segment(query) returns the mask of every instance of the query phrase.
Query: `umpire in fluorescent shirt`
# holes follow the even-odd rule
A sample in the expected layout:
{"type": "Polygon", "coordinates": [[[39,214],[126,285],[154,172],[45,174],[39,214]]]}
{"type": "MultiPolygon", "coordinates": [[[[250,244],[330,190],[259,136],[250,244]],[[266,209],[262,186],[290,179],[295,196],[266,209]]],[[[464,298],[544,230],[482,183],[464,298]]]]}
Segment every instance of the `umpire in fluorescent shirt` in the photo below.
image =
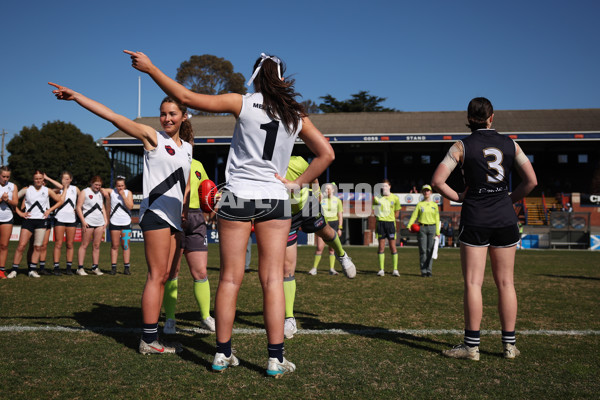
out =
{"type": "Polygon", "coordinates": [[[420,268],[422,277],[432,277],[432,259],[435,237],[440,235],[440,221],[438,205],[431,199],[432,189],[430,185],[425,185],[421,188],[424,199],[418,203],[409,220],[408,227],[411,227],[417,220],[420,225],[420,229],[418,235],[418,239],[420,259],[420,268]]]}

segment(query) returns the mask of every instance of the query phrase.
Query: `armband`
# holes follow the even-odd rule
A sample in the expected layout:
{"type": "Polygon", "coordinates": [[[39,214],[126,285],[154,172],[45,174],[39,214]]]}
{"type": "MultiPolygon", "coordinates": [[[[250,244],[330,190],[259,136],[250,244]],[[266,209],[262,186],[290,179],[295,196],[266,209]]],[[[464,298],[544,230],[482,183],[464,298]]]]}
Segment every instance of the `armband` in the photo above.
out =
{"type": "Polygon", "coordinates": [[[520,166],[529,161],[528,157],[527,157],[523,151],[521,151],[516,154],[515,159],[516,164],[520,166]]]}

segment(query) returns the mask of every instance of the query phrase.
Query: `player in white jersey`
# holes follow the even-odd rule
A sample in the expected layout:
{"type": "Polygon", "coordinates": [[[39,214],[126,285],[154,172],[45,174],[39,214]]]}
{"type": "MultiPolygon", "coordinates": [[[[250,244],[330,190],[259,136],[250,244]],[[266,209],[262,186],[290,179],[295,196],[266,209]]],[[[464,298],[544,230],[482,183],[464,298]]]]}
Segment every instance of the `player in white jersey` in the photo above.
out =
{"type": "Polygon", "coordinates": [[[107,200],[107,204],[106,208],[110,210],[109,225],[109,229],[111,237],[111,275],[115,275],[117,271],[118,248],[120,244],[123,250],[124,272],[125,275],[130,275],[130,254],[129,241],[131,238],[131,210],[133,207],[133,196],[131,192],[127,190],[124,177],[118,176],[115,180],[115,189],[108,188],[103,190],[107,200]]]}
{"type": "Polygon", "coordinates": [[[62,205],[63,198],[47,188],[44,184],[44,174],[37,169],[33,175],[33,185],[26,188],[25,195],[22,205],[23,210],[16,208],[15,210],[24,220],[22,224],[18,245],[14,255],[12,270],[7,278],[12,278],[16,277],[18,268],[21,261],[25,248],[33,236],[33,250],[30,261],[28,275],[35,278],[40,277],[36,270],[36,266],[39,260],[41,248],[46,230],[47,219],[51,212],[62,205]],[[50,198],[56,202],[51,208],[50,206],[50,198]]]}
{"type": "Polygon", "coordinates": [[[294,81],[283,79],[283,63],[276,57],[263,54],[256,60],[250,82],[254,82],[255,94],[243,95],[231,93],[213,96],[193,92],[168,77],[152,64],[149,58],[140,52],[125,51],[131,58],[133,67],[147,74],[170,96],[192,108],[207,112],[230,113],[237,119],[226,169],[227,182],[218,208],[221,269],[215,304],[217,350],[212,367],[215,372],[240,364],[231,351],[231,338],[236,309],[236,300],[244,274],[246,248],[253,219],[259,256],[259,278],[262,284],[264,301],[263,311],[268,343],[267,375],[277,377],[295,370],[295,365],[283,358],[284,316],[283,266],[291,215],[286,187],[279,179],[285,175],[295,140],[298,135],[316,156],[306,171],[295,182],[299,184],[307,184],[319,176],[333,160],[334,152],[328,142],[309,120],[303,106],[295,101],[294,81]]]}
{"type": "Polygon", "coordinates": [[[192,126],[187,119],[187,108],[167,97],[160,104],[160,121],[163,131],[158,132],[152,127],[138,123],[114,112],[107,107],[70,89],[53,83],[48,83],[56,88],[53,92],[58,100],[72,100],[93,113],[110,122],[123,132],[141,141],[144,148],[143,183],[143,199],[140,209],[140,225],[144,234],[144,242],[148,273],[141,301],[143,326],[139,349],[141,354],[162,354],[177,353],[183,350],[180,345],[164,343],[158,339],[158,324],[161,308],[165,283],[173,266],[174,256],[180,248],[180,239],[179,234],[184,206],[184,194],[188,182],[192,157],[192,148],[188,141],[193,140],[192,126]]]}
{"type": "Polygon", "coordinates": [[[8,254],[8,246],[12,232],[13,222],[14,220],[13,209],[18,206],[18,191],[17,187],[14,183],[10,182],[11,171],[8,166],[2,166],[0,169],[0,279],[7,279],[5,272],[5,266],[8,254]]]}
{"type": "Polygon", "coordinates": [[[56,186],[55,192],[61,194],[65,195],[63,204],[57,210],[55,215],[54,230],[55,235],[53,256],[54,266],[54,275],[61,275],[60,268],[60,261],[63,243],[66,243],[66,266],[65,275],[73,275],[72,269],[72,265],[74,254],[74,242],[77,226],[77,218],[75,209],[80,192],[79,188],[71,184],[73,177],[71,173],[67,171],[62,171],[60,183],[45,175],[45,180],[56,186]]]}
{"type": "Polygon", "coordinates": [[[91,272],[98,276],[104,273],[98,268],[100,247],[105,229],[108,224],[108,217],[104,203],[104,196],[102,190],[102,179],[98,176],[94,176],[90,181],[90,186],[80,191],[77,201],[76,207],[76,211],[81,224],[81,243],[78,250],[78,266],[76,274],[82,276],[88,275],[85,271],[84,264],[87,248],[92,241],[92,263],[91,272]]]}

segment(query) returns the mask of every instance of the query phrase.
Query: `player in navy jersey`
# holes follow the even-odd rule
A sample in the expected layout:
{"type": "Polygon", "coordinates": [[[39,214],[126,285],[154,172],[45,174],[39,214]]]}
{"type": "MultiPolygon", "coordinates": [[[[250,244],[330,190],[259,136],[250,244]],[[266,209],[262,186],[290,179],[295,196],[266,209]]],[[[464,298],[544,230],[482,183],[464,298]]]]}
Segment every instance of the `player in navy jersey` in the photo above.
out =
{"type": "Polygon", "coordinates": [[[173,266],[174,256],[179,250],[181,225],[184,208],[184,195],[188,182],[192,157],[192,148],[189,142],[192,138],[192,128],[187,118],[187,108],[169,98],[165,98],[160,104],[160,121],[163,131],[157,131],[152,127],[138,123],[114,112],[105,106],[70,89],[53,83],[48,83],[56,88],[53,92],[59,100],[73,100],[86,109],[108,121],[127,134],[141,141],[144,148],[143,181],[143,199],[140,208],[140,226],[144,234],[145,255],[148,266],[148,273],[142,296],[142,311],[143,329],[138,351],[143,354],[157,354],[180,353],[182,349],[181,345],[162,342],[158,338],[158,323],[161,309],[165,283],[173,266]]]}
{"type": "Polygon", "coordinates": [[[445,197],[453,201],[462,202],[462,206],[459,237],[464,285],[465,334],[463,343],[442,353],[447,357],[479,360],[480,327],[483,307],[481,291],[488,251],[490,255],[493,275],[498,291],[499,311],[502,329],[502,339],[505,358],[512,359],[521,354],[516,347],[515,330],[517,310],[517,300],[514,284],[514,268],[516,245],[520,239],[517,217],[512,204],[523,198],[537,185],[536,175],[529,160],[517,144],[510,138],[500,134],[491,128],[494,117],[493,108],[489,100],[480,97],[472,99],[468,107],[468,119],[471,135],[453,145],[433,175],[432,186],[445,197]],[[457,165],[461,167],[465,182],[465,192],[458,193],[447,185],[446,180],[457,165]],[[509,177],[514,167],[522,179],[514,191],[509,192],[509,177]]]}
{"type": "Polygon", "coordinates": [[[231,351],[231,339],[238,294],[244,274],[245,253],[253,219],[256,234],[259,259],[259,278],[263,287],[264,318],[268,341],[269,359],[267,363],[267,375],[277,377],[295,370],[295,365],[283,357],[284,322],[285,306],[283,286],[283,269],[287,239],[290,228],[291,211],[286,186],[280,181],[285,174],[296,137],[300,137],[316,156],[308,168],[295,182],[300,185],[310,183],[322,173],[333,160],[334,154],[328,142],[309,120],[303,106],[295,100],[294,81],[283,79],[284,67],[279,58],[263,54],[256,60],[249,86],[253,81],[255,93],[244,96],[232,93],[214,96],[195,93],[168,77],[152,64],[149,58],[141,52],[124,51],[132,57],[132,66],[149,75],[166,93],[192,108],[208,112],[229,113],[237,117],[226,169],[226,182],[217,213],[220,244],[221,267],[219,284],[215,300],[217,350],[212,367],[217,372],[240,363],[231,351]]]}

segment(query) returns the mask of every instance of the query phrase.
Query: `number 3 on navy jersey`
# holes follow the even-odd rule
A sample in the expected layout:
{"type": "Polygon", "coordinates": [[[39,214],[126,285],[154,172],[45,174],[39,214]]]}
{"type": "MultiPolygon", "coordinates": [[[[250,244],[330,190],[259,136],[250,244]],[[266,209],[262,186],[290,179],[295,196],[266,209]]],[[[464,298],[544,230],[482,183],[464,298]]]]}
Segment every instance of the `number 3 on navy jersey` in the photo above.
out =
{"type": "Polygon", "coordinates": [[[487,148],[483,150],[484,156],[487,160],[487,157],[493,157],[494,159],[490,161],[487,161],[488,167],[491,170],[495,171],[497,173],[494,175],[487,174],[487,181],[493,183],[502,182],[504,177],[505,171],[502,165],[503,157],[503,153],[499,149],[495,148],[487,148]]]}
{"type": "Polygon", "coordinates": [[[279,123],[279,121],[272,121],[268,123],[260,125],[260,129],[266,131],[266,137],[264,146],[263,151],[262,159],[265,160],[271,161],[272,159],[276,141],[279,123]]]}

